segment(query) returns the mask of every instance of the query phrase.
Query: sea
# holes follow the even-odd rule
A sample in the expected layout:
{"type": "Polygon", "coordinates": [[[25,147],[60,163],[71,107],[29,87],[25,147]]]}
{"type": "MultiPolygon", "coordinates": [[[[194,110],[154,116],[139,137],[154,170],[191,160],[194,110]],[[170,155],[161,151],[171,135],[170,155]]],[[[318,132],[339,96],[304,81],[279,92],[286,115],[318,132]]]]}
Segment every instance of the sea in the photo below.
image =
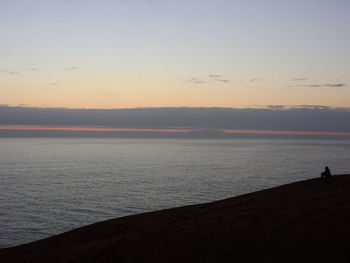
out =
{"type": "Polygon", "coordinates": [[[15,246],[44,238],[86,225],[100,221],[128,215],[187,205],[203,203],[227,198],[292,182],[319,177],[325,166],[329,166],[333,174],[341,174],[350,173],[350,138],[290,137],[281,136],[276,138],[181,138],[0,138],[0,248],[15,246]]]}

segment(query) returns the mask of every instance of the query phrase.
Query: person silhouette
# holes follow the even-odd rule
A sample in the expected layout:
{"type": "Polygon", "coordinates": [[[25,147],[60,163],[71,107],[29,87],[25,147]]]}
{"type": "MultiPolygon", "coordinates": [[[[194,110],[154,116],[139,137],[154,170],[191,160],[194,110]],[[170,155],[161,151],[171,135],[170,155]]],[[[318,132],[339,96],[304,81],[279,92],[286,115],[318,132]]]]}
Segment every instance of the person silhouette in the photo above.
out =
{"type": "Polygon", "coordinates": [[[331,173],[329,168],[328,167],[327,165],[325,168],[325,171],[321,173],[321,178],[326,178],[331,177],[331,173]]]}

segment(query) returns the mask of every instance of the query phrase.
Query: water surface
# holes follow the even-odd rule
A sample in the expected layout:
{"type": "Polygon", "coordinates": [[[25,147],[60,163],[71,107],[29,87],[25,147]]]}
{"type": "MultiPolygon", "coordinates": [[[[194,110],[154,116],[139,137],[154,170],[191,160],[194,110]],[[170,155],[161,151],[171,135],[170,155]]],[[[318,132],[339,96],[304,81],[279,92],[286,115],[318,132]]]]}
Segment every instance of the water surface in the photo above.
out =
{"type": "Polygon", "coordinates": [[[0,247],[12,246],[43,238],[94,222],[136,213],[217,200],[278,185],[319,176],[325,165],[328,165],[333,173],[350,173],[350,140],[289,138],[271,139],[254,138],[208,139],[168,139],[60,138],[0,138],[0,247]]]}

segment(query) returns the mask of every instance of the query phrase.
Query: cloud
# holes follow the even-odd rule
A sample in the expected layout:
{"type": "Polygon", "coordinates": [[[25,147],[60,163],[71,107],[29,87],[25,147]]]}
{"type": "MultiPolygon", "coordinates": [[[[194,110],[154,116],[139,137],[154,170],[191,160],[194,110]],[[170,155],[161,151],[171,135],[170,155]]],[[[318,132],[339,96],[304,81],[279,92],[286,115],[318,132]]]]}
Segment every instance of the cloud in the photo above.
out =
{"type": "Polygon", "coordinates": [[[6,69],[2,69],[1,71],[0,69],[0,73],[12,75],[16,75],[21,73],[19,71],[15,71],[6,69]]]}
{"type": "MultiPolygon", "coordinates": [[[[300,105],[298,106],[293,106],[293,108],[297,108],[310,109],[319,109],[334,110],[335,110],[339,108],[327,106],[323,105],[300,105]]],[[[339,110],[340,109],[341,109],[340,107],[339,110]]]]}
{"type": "Polygon", "coordinates": [[[303,87],[323,87],[323,85],[317,84],[310,84],[306,85],[303,85],[303,87]]]}
{"type": "Polygon", "coordinates": [[[220,78],[222,77],[222,75],[216,74],[211,74],[210,73],[209,78],[215,78],[213,79],[220,78]]]}
{"type": "Polygon", "coordinates": [[[31,71],[38,71],[38,69],[34,67],[29,67],[28,70],[31,71]]]}
{"type": "Polygon", "coordinates": [[[287,106],[283,105],[268,105],[267,107],[268,109],[277,110],[283,110],[288,109],[287,106]]]}
{"type": "Polygon", "coordinates": [[[189,80],[185,82],[187,82],[195,84],[205,84],[209,82],[205,80],[200,78],[192,78],[189,80]]]}
{"type": "Polygon", "coordinates": [[[251,82],[259,82],[263,80],[258,78],[254,78],[249,81],[251,82]]]}
{"type": "MultiPolygon", "coordinates": [[[[320,105],[269,105],[265,107],[266,108],[276,110],[283,110],[308,109],[327,109],[331,110],[340,109],[342,108],[337,108],[328,106],[320,105]]],[[[264,108],[263,106],[261,107],[264,108]]]]}
{"type": "Polygon", "coordinates": [[[343,83],[336,83],[334,84],[327,84],[324,86],[329,87],[346,87],[347,85],[343,83]]]}
{"type": "Polygon", "coordinates": [[[228,79],[224,79],[223,80],[222,75],[216,74],[212,74],[208,75],[208,78],[200,78],[194,77],[184,82],[196,84],[205,84],[217,82],[225,83],[229,83],[232,81],[228,79]]]}
{"type": "Polygon", "coordinates": [[[189,82],[195,84],[206,84],[212,82],[213,82],[230,83],[231,81],[232,80],[217,78],[212,78],[208,80],[209,79],[197,78],[191,78],[191,79],[186,82],[189,82]]]}
{"type": "Polygon", "coordinates": [[[314,88],[331,87],[347,87],[347,84],[343,83],[328,83],[326,84],[313,84],[297,85],[287,85],[284,87],[305,87],[314,88]]]}
{"type": "Polygon", "coordinates": [[[304,85],[304,87],[346,87],[347,85],[343,83],[336,83],[330,84],[332,83],[329,83],[325,84],[316,84],[304,85]]]}
{"type": "Polygon", "coordinates": [[[230,83],[231,81],[232,80],[224,79],[215,79],[215,81],[220,82],[226,83],[230,83]]]}
{"type": "Polygon", "coordinates": [[[291,81],[302,81],[309,80],[307,78],[295,78],[291,81]]]}
{"type": "Polygon", "coordinates": [[[3,106],[0,107],[0,125],[58,125],[114,127],[123,128],[146,128],[187,127],[203,129],[255,129],[276,130],[307,131],[350,132],[350,108],[332,108],[320,105],[299,105],[295,106],[281,105],[271,105],[264,108],[248,108],[244,109],[226,108],[151,108],[125,109],[78,109],[56,108],[13,107],[3,106]]]}

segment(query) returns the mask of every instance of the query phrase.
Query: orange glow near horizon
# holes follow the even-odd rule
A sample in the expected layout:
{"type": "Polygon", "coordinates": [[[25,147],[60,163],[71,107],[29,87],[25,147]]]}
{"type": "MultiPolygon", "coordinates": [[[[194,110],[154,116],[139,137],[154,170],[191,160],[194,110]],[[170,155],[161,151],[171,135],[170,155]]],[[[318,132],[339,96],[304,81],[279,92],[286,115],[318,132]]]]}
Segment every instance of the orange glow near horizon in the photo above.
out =
{"type": "Polygon", "coordinates": [[[51,130],[74,131],[100,131],[104,132],[104,131],[108,132],[112,131],[121,132],[129,132],[127,131],[136,132],[155,132],[176,133],[183,133],[196,131],[198,130],[192,129],[169,129],[149,129],[127,128],[123,128],[101,127],[78,126],[52,126],[46,125],[48,126],[42,125],[0,125],[0,130],[51,130]]]}
{"type": "Polygon", "coordinates": [[[236,134],[256,134],[277,135],[314,135],[335,136],[350,136],[350,132],[333,132],[313,131],[288,131],[268,130],[260,130],[240,129],[222,129],[221,131],[225,133],[236,134]]]}
{"type": "MultiPolygon", "coordinates": [[[[200,132],[203,130],[199,128],[165,128],[161,129],[141,128],[126,128],[104,127],[82,126],[65,126],[43,125],[0,125],[0,130],[6,130],[39,131],[50,131],[48,130],[57,131],[80,131],[103,132],[148,132],[171,133],[181,133],[196,132],[200,132]]],[[[281,130],[283,131],[275,130],[266,130],[240,129],[219,129],[215,130],[226,134],[246,134],[269,135],[298,135],[321,136],[350,136],[350,132],[335,132],[313,131],[291,131],[281,130]]]]}

